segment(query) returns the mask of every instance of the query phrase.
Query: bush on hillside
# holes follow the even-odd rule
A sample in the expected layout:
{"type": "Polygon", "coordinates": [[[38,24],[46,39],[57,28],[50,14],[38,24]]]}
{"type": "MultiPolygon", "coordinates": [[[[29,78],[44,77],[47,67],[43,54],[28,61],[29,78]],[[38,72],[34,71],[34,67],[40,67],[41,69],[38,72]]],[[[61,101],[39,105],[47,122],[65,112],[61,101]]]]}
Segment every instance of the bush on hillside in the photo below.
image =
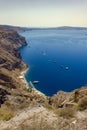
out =
{"type": "Polygon", "coordinates": [[[79,110],[83,110],[87,109],[87,96],[85,97],[84,97],[81,99],[80,100],[78,104],[78,108],[79,110]]]}

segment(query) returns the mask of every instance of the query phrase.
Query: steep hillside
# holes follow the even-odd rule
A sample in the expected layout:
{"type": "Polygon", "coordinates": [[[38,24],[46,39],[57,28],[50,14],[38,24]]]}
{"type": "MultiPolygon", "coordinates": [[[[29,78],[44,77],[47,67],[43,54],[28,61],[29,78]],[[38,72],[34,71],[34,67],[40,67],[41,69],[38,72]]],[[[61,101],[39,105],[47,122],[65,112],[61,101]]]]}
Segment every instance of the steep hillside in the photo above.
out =
{"type": "Polygon", "coordinates": [[[10,86],[14,88],[18,86],[18,82],[17,84],[13,74],[12,73],[13,70],[17,69],[21,70],[21,69],[25,68],[25,64],[22,62],[20,52],[19,54],[18,48],[23,45],[26,45],[26,42],[24,38],[18,35],[19,34],[15,31],[7,30],[2,30],[4,29],[0,30],[0,84],[5,85],[10,87],[10,86]]]}
{"type": "MultiPolygon", "coordinates": [[[[14,115],[13,113],[15,113],[21,109],[23,109],[29,106],[32,106],[39,103],[40,101],[44,102],[44,98],[42,98],[43,96],[39,94],[30,88],[28,88],[28,83],[26,83],[26,81],[24,77],[24,75],[27,70],[27,65],[23,62],[19,51],[18,52],[18,48],[22,46],[27,45],[27,44],[24,37],[20,36],[15,30],[8,29],[4,27],[3,29],[3,26],[1,30],[0,28],[0,105],[1,109],[0,110],[3,110],[4,110],[5,107],[5,111],[3,114],[2,114],[2,111],[0,111],[0,115],[0,120],[4,118],[1,115],[2,115],[8,112],[6,111],[12,111],[12,116],[13,115],[14,115]]],[[[6,114],[6,119],[8,117],[6,114]]]]}

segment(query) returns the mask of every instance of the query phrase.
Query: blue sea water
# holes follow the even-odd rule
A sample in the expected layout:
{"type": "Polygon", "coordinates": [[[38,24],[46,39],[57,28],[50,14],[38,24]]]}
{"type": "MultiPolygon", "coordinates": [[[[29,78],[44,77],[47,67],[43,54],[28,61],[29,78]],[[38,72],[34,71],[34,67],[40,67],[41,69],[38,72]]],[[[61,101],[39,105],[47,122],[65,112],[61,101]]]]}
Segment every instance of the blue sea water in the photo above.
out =
{"type": "Polygon", "coordinates": [[[72,91],[72,90],[80,87],[87,84],[87,34],[87,30],[65,30],[49,29],[45,30],[43,29],[40,29],[36,30],[32,30],[24,32],[21,33],[21,35],[25,37],[28,44],[28,45],[21,48],[20,49],[21,54],[24,62],[29,66],[29,70],[26,75],[26,78],[28,82],[38,80],[39,82],[35,87],[42,92],[49,96],[50,96],[56,93],[60,90],[68,91],[72,91]]]}

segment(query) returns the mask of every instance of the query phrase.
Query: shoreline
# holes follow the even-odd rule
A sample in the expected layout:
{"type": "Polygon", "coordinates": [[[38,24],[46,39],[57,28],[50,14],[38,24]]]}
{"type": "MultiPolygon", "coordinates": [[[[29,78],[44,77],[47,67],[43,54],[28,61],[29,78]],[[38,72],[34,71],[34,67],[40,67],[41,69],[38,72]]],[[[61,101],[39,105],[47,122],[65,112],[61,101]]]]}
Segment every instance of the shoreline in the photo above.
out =
{"type": "MultiPolygon", "coordinates": [[[[39,95],[44,97],[44,98],[48,97],[46,95],[37,89],[35,87],[31,81],[30,80],[29,83],[27,81],[25,77],[25,75],[29,69],[29,67],[28,67],[23,71],[21,71],[19,78],[22,79],[22,80],[24,83],[27,89],[32,88],[33,92],[39,95]],[[30,82],[31,82],[31,86],[29,86],[30,82]]],[[[20,46],[23,47],[23,46],[24,45],[20,46]]],[[[20,35],[20,34],[19,33],[19,35],[20,35]]],[[[25,62],[25,64],[26,64],[26,63],[25,62]]]]}
{"type": "Polygon", "coordinates": [[[37,94],[41,95],[45,97],[48,97],[46,95],[37,89],[36,89],[34,85],[30,80],[29,84],[33,91],[37,94]]]}
{"type": "Polygon", "coordinates": [[[46,98],[47,96],[43,93],[35,88],[35,87],[31,81],[28,83],[25,77],[25,75],[29,69],[28,67],[26,70],[22,71],[19,77],[24,83],[27,89],[32,88],[32,91],[37,94],[46,98]]]}

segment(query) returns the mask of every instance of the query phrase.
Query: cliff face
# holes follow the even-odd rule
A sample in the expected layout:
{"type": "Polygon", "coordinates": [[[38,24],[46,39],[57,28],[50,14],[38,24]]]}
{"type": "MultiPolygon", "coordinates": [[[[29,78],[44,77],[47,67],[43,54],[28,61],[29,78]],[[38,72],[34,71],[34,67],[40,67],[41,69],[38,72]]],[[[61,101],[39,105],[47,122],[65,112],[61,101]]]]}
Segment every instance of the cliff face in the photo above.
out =
{"type": "Polygon", "coordinates": [[[16,69],[20,70],[24,68],[25,68],[25,64],[23,62],[21,58],[21,56],[18,50],[19,47],[23,45],[26,45],[27,44],[24,37],[22,37],[15,31],[11,30],[7,30],[1,29],[0,32],[0,84],[6,86],[15,88],[20,85],[19,84],[18,81],[17,83],[15,76],[16,78],[15,71],[16,69]],[[14,76],[12,72],[12,71],[14,70],[14,76]]]}
{"type": "Polygon", "coordinates": [[[36,93],[30,88],[26,88],[27,85],[23,77],[24,72],[25,72],[27,67],[22,60],[20,53],[18,50],[18,48],[24,45],[28,45],[27,44],[24,37],[20,36],[16,31],[9,28],[10,29],[3,28],[3,26],[1,30],[0,28],[0,120],[3,120],[4,115],[2,117],[2,110],[5,109],[5,112],[3,113],[6,117],[6,118],[10,116],[8,115],[7,117],[6,113],[8,113],[8,111],[11,111],[11,115],[14,115],[14,113],[29,106],[31,106],[35,104],[38,104],[39,100],[40,99],[44,101],[44,100],[41,95],[36,93]]]}

